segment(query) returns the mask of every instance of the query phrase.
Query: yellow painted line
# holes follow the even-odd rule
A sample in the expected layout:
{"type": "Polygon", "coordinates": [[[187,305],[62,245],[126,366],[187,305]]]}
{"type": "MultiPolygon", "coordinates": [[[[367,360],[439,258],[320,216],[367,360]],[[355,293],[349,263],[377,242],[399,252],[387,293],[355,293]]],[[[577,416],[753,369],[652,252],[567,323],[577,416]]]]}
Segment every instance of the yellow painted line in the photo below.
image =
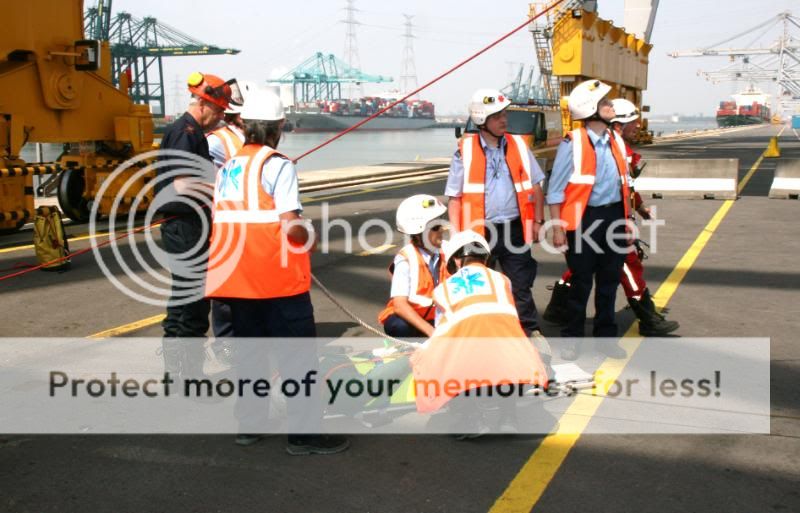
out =
{"type": "Polygon", "coordinates": [[[754,164],[740,182],[738,188],[737,193],[741,194],[744,188],[749,181],[760,165],[764,158],[763,152],[754,164]]]}
{"type": "MultiPolygon", "coordinates": [[[[73,237],[69,237],[69,242],[75,242],[109,235],[109,232],[99,233],[93,235],[89,234],[85,234],[80,236],[73,237]]],[[[1,249],[0,250],[0,254],[29,249],[33,249],[35,245],[31,244],[29,245],[17,246],[1,249]]]]}
{"type": "MultiPolygon", "coordinates": [[[[636,335],[637,323],[633,323],[620,341],[628,356],[624,359],[606,359],[596,371],[597,388],[594,394],[578,395],[559,421],[559,429],[546,437],[530,457],[489,511],[493,513],[528,513],[533,509],[604,399],[608,389],[618,377],[640,345],[642,338],[636,335]]],[[[668,303],[720,224],[734,204],[734,200],[726,200],[720,207],[653,296],[654,303],[662,309],[668,303]]],[[[760,163],[760,158],[748,172],[747,181],[760,163]]]]}
{"type": "Polygon", "coordinates": [[[366,250],[359,253],[358,252],[358,256],[368,256],[383,253],[392,248],[397,247],[393,244],[385,244],[369,250],[366,250]]]}
{"type": "Polygon", "coordinates": [[[144,328],[161,322],[165,318],[165,314],[160,314],[117,327],[102,331],[88,336],[87,339],[100,339],[113,337],[144,328]]]}

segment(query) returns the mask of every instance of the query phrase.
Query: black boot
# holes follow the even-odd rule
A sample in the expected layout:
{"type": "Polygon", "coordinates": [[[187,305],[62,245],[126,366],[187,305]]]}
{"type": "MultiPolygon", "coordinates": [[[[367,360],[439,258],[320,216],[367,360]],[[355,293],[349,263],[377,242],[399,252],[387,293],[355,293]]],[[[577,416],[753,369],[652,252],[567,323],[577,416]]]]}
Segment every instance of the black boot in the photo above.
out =
{"type": "Polygon", "coordinates": [[[551,299],[543,315],[544,320],[557,325],[565,325],[568,321],[568,304],[569,284],[563,283],[559,280],[554,284],[551,299]]]}
{"type": "Polygon", "coordinates": [[[642,336],[663,336],[672,332],[679,328],[679,322],[666,320],[664,316],[658,313],[647,288],[644,293],[639,300],[629,298],[628,301],[632,309],[639,320],[639,331],[642,336]]]}

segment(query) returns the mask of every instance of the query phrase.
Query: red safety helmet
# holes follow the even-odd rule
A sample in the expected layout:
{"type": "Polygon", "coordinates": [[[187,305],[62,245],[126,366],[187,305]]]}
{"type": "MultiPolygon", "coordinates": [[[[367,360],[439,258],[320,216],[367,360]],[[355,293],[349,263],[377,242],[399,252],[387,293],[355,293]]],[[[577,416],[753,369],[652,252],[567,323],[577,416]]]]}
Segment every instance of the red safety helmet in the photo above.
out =
{"type": "Polygon", "coordinates": [[[236,79],[231,79],[225,82],[218,76],[197,72],[193,72],[189,77],[187,81],[187,85],[190,92],[194,95],[218,106],[223,109],[228,109],[230,104],[241,106],[243,103],[242,96],[236,79]]]}

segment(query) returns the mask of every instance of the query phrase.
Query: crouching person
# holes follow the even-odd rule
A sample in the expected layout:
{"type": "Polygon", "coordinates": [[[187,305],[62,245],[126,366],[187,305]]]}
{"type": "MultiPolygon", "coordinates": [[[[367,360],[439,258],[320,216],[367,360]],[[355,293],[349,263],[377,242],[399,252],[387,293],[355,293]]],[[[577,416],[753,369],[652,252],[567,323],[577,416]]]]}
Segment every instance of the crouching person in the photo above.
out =
{"type": "Polygon", "coordinates": [[[440,249],[442,242],[443,215],[448,209],[436,197],[425,194],[418,194],[401,201],[396,214],[396,225],[399,232],[410,237],[410,242],[399,251],[389,269],[392,276],[391,295],[387,305],[377,318],[388,335],[399,338],[430,337],[434,329],[435,308],[433,302],[433,290],[446,276],[445,267],[440,249]]]}
{"type": "Polygon", "coordinates": [[[498,427],[499,432],[514,432],[516,417],[516,392],[506,400],[494,400],[503,395],[500,389],[511,387],[519,391],[521,385],[536,385],[544,389],[548,380],[544,363],[521,326],[508,277],[485,266],[491,251],[488,242],[477,233],[467,230],[456,234],[443,244],[445,262],[452,275],[435,289],[433,296],[439,312],[439,319],[432,337],[410,357],[416,386],[416,404],[419,412],[435,412],[456,398],[450,405],[466,423],[454,428],[467,434],[461,438],[469,438],[489,432],[491,428],[483,414],[487,400],[470,401],[471,396],[493,396],[488,403],[499,408],[498,427]]]}

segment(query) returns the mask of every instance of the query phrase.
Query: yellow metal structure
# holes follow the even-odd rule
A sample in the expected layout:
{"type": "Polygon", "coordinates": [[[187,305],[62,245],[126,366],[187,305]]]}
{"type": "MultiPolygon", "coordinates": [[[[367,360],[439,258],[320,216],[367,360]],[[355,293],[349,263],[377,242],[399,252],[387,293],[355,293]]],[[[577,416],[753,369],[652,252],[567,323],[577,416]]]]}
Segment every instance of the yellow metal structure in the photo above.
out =
{"type": "MultiPolygon", "coordinates": [[[[642,105],[642,92],[647,85],[649,54],[653,46],[620,28],[615,26],[609,21],[599,18],[596,13],[577,9],[568,12],[555,21],[553,28],[552,46],[553,74],[560,78],[562,125],[565,132],[580,124],[570,119],[565,99],[571,92],[574,86],[584,80],[596,77],[612,86],[611,98],[627,98],[641,109],[642,105]]],[[[646,120],[642,119],[642,135],[650,136],[646,120]]]]}
{"type": "MultiPolygon", "coordinates": [[[[2,8],[3,30],[0,34],[0,229],[14,229],[34,215],[32,175],[60,172],[59,199],[63,210],[71,217],[86,217],[88,203],[95,195],[96,189],[120,161],[151,149],[153,141],[153,123],[148,106],[132,104],[123,79],[119,90],[111,82],[111,56],[108,42],[84,41],[83,0],[28,0],[24,2],[6,2],[2,8]],[[28,166],[19,157],[23,144],[34,142],[66,144],[64,153],[56,163],[28,166]]],[[[119,188],[113,186],[99,208],[104,215],[119,188]]],[[[138,191],[129,187],[125,193],[132,199],[138,191]]]]}

